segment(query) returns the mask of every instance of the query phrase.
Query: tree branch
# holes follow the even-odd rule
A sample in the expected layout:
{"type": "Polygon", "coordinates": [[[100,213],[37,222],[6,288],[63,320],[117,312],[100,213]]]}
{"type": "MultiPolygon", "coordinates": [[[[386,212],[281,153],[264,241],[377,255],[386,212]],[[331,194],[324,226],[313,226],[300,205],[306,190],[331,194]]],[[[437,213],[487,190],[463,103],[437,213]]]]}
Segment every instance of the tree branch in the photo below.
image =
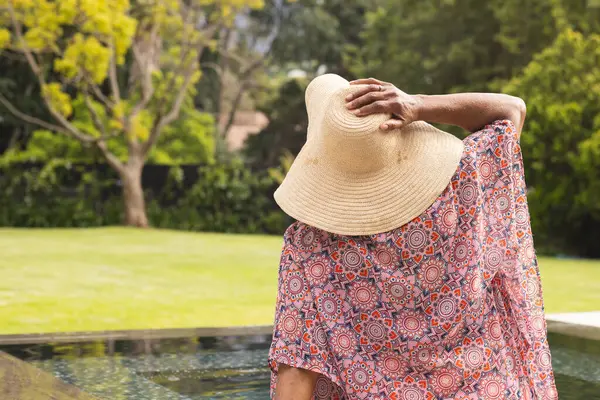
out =
{"type": "Polygon", "coordinates": [[[154,86],[150,83],[150,87],[142,90],[142,97],[138,103],[133,107],[131,112],[129,116],[129,120],[130,119],[134,117],[140,112],[147,107],[147,106],[152,98],[153,95],[155,90],[154,86]]]}
{"type": "Polygon", "coordinates": [[[113,154],[109,151],[107,145],[105,141],[97,141],[96,146],[101,152],[105,158],[108,164],[120,174],[122,174],[125,168],[124,164],[113,154]]]}
{"type": "Polygon", "coordinates": [[[85,103],[92,117],[92,121],[94,126],[99,132],[101,137],[106,137],[107,135],[105,126],[90,100],[89,95],[85,92],[84,97],[85,103]]]}
{"type": "Polygon", "coordinates": [[[113,154],[109,151],[105,140],[110,136],[106,133],[106,129],[100,117],[94,108],[87,93],[84,96],[86,105],[92,116],[92,120],[94,125],[101,135],[95,142],[96,146],[101,152],[109,165],[119,173],[121,173],[124,168],[123,163],[113,154]]]}
{"type": "Polygon", "coordinates": [[[14,12],[14,9],[12,5],[9,5],[8,8],[12,23],[15,28],[15,31],[19,40],[21,43],[26,58],[35,75],[39,76],[41,72],[39,67],[35,59],[32,54],[29,50],[25,41],[23,37],[22,28],[14,12]]]}
{"type": "Polygon", "coordinates": [[[219,54],[223,56],[225,60],[232,60],[236,62],[240,65],[241,65],[246,61],[243,57],[238,55],[223,48],[219,48],[217,51],[219,54]]]}
{"type": "MultiPolygon", "coordinates": [[[[178,65],[173,69],[173,73],[170,78],[168,82],[165,86],[167,89],[167,94],[174,84],[175,80],[181,75],[185,72],[184,64],[191,50],[195,46],[191,44],[186,36],[181,42],[186,44],[185,49],[181,51],[178,65]]],[[[192,19],[193,13],[191,10],[185,14],[184,20],[188,23],[192,19]]],[[[211,36],[217,28],[217,26],[213,26],[211,36]]],[[[198,56],[198,60],[201,58],[198,56]]],[[[201,54],[201,52],[198,53],[201,54]]]]}
{"type": "MultiPolygon", "coordinates": [[[[262,65],[271,52],[273,47],[274,42],[280,29],[280,15],[276,12],[275,19],[275,30],[271,32],[268,47],[259,57],[248,65],[244,67],[239,75],[239,84],[238,89],[228,113],[227,121],[224,127],[220,130],[220,134],[226,138],[235,120],[235,117],[243,96],[247,89],[253,85],[248,81],[252,76],[253,72],[262,65]]],[[[243,65],[246,61],[243,57],[233,53],[228,50],[227,46],[220,46],[218,51],[224,58],[223,64],[227,66],[227,60],[235,60],[239,65],[243,65]]],[[[259,38],[258,33],[254,38],[253,44],[249,47],[253,49],[259,38]]],[[[224,74],[219,74],[222,81],[224,74]]]]}
{"type": "Polygon", "coordinates": [[[120,103],[121,99],[120,91],[119,86],[117,74],[116,59],[116,55],[113,40],[110,45],[111,51],[111,56],[109,66],[109,79],[112,93],[115,103],[120,103]]]}
{"type": "Polygon", "coordinates": [[[63,133],[69,135],[69,131],[60,126],[52,124],[37,118],[24,113],[19,110],[14,106],[0,93],[0,101],[8,111],[16,117],[28,123],[36,125],[49,130],[63,133]]]}
{"type": "MultiPolygon", "coordinates": [[[[151,58],[152,54],[148,54],[144,57],[140,51],[138,44],[134,41],[131,47],[135,62],[142,79],[141,78],[142,98],[151,98],[154,91],[154,88],[152,84],[151,65],[151,58]]],[[[158,42],[159,38],[159,24],[154,23],[150,32],[149,38],[146,42],[153,44],[158,42]]],[[[142,100],[142,103],[147,103],[147,101],[142,100]]]]}
{"type": "Polygon", "coordinates": [[[226,123],[220,133],[224,138],[227,138],[229,132],[235,120],[235,117],[237,113],[237,110],[241,102],[244,93],[246,89],[243,82],[239,87],[233,102],[229,111],[226,123]]]}
{"type": "Polygon", "coordinates": [[[185,79],[177,95],[169,112],[163,116],[158,117],[147,141],[143,144],[142,151],[143,156],[145,157],[156,142],[163,128],[175,120],[179,115],[180,110],[188,90],[189,85],[195,68],[190,67],[186,74],[185,79]]]}
{"type": "Polygon", "coordinates": [[[152,82],[152,78],[151,71],[148,60],[148,56],[144,61],[136,44],[132,45],[132,52],[141,77],[141,87],[142,97],[132,109],[130,114],[130,118],[134,117],[146,107],[152,98],[155,88],[152,82]]]}
{"type": "Polygon", "coordinates": [[[244,94],[250,85],[248,84],[248,80],[256,69],[261,66],[263,62],[266,57],[266,52],[264,55],[253,62],[244,69],[240,75],[240,83],[236,95],[229,111],[227,120],[226,124],[221,131],[221,135],[227,138],[229,132],[235,120],[236,114],[244,94]]]}
{"type": "MultiPolygon", "coordinates": [[[[198,66],[205,46],[205,37],[211,38],[220,26],[218,23],[205,29],[203,37],[197,42],[190,44],[182,54],[180,59],[180,63],[175,69],[172,77],[166,87],[166,93],[170,93],[177,76],[184,75],[184,81],[179,90],[168,112],[163,114],[162,106],[159,110],[148,139],[142,146],[142,154],[145,158],[153,146],[154,146],[164,127],[172,122],[178,117],[194,73],[195,67],[198,66]],[[197,47],[198,47],[197,59],[192,61],[182,72],[177,72],[184,66],[186,59],[191,47],[197,47]]],[[[185,20],[194,21],[190,12],[186,16],[185,20]]]]}
{"type": "Polygon", "coordinates": [[[85,76],[84,78],[88,87],[91,89],[97,99],[102,102],[107,110],[111,110],[114,106],[115,104],[109,99],[104,95],[96,83],[91,80],[88,76],[85,76]]]}
{"type": "Polygon", "coordinates": [[[212,69],[218,76],[221,81],[224,77],[224,73],[222,67],[216,63],[212,62],[206,62],[201,65],[201,67],[206,68],[212,69]]]}
{"type": "MultiPolygon", "coordinates": [[[[11,21],[15,29],[16,34],[21,44],[23,52],[32,70],[36,76],[42,92],[45,85],[43,74],[34,56],[24,39],[22,28],[15,14],[12,6],[8,7],[11,18],[11,21]]],[[[88,143],[94,141],[94,138],[81,132],[73,125],[51,105],[47,97],[42,94],[42,98],[52,116],[65,128],[58,131],[61,132],[66,133],[84,143],[88,143]]]]}

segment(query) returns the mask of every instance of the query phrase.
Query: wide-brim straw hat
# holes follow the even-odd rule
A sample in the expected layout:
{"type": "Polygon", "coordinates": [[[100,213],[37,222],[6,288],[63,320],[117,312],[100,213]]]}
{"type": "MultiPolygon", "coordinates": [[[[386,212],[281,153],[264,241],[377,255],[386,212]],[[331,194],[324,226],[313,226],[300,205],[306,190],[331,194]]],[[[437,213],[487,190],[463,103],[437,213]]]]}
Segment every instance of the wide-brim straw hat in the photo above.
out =
{"type": "Polygon", "coordinates": [[[348,81],[338,75],[326,74],[315,78],[307,87],[305,97],[309,122],[306,142],[274,196],[281,209],[294,219],[332,233],[347,235],[370,235],[389,231],[405,224],[418,216],[431,206],[447,187],[459,164],[463,150],[463,144],[461,140],[422,121],[414,122],[396,131],[380,131],[381,124],[390,119],[390,115],[379,114],[362,117],[356,116],[346,108],[346,96],[361,89],[360,85],[350,85],[348,81]]]}

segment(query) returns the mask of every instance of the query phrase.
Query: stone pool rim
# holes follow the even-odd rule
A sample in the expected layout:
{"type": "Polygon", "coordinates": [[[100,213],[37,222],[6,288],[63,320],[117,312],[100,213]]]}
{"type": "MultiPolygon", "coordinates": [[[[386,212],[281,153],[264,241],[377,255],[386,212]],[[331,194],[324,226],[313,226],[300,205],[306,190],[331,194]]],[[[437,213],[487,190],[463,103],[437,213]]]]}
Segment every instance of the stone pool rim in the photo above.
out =
{"type": "MultiPolygon", "coordinates": [[[[257,325],[255,326],[216,327],[124,330],[79,332],[69,332],[17,334],[0,335],[0,345],[16,345],[54,343],[75,343],[97,341],[139,340],[170,339],[196,337],[219,337],[272,335],[273,325],[257,325]]],[[[589,312],[558,314],[546,314],[548,332],[559,333],[591,340],[600,340],[600,311],[589,312]]]]}
{"type": "Polygon", "coordinates": [[[262,335],[272,335],[273,325],[258,325],[256,326],[215,327],[160,329],[123,330],[105,331],[75,332],[65,332],[30,334],[14,334],[0,335],[0,345],[18,345],[33,344],[56,343],[72,343],[100,341],[141,340],[164,339],[171,339],[195,337],[255,336],[262,335]]]}

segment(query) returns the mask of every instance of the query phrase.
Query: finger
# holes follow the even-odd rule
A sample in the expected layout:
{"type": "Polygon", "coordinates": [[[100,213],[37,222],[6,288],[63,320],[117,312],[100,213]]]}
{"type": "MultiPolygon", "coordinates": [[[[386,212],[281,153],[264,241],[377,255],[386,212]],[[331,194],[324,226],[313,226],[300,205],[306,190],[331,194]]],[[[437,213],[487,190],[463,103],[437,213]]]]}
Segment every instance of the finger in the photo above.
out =
{"type": "Polygon", "coordinates": [[[380,128],[385,131],[389,131],[397,129],[401,129],[404,125],[404,121],[397,119],[391,119],[381,124],[380,128]]]}
{"type": "Polygon", "coordinates": [[[384,113],[388,112],[389,106],[388,102],[384,101],[376,101],[361,108],[354,111],[354,114],[358,116],[364,116],[372,114],[380,113],[384,113]]]}
{"type": "Polygon", "coordinates": [[[346,98],[346,101],[350,101],[354,99],[358,98],[370,92],[382,92],[381,87],[382,89],[383,85],[375,84],[368,84],[356,92],[348,95],[346,98]]]}
{"type": "Polygon", "coordinates": [[[386,83],[384,82],[374,78],[364,78],[360,79],[354,80],[349,83],[352,85],[356,85],[367,84],[365,85],[371,84],[382,85],[386,83]]]}
{"type": "Polygon", "coordinates": [[[374,102],[383,100],[387,99],[391,97],[393,93],[390,91],[371,91],[359,97],[355,97],[353,101],[346,104],[347,108],[351,110],[363,107],[374,102]]]}

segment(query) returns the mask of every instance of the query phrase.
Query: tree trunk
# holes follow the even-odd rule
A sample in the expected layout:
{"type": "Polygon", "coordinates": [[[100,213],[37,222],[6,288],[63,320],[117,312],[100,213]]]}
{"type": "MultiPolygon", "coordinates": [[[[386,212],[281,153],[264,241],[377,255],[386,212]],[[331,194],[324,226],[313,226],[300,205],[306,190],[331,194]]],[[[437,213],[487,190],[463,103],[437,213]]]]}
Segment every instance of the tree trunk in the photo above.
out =
{"type": "Polygon", "coordinates": [[[127,165],[122,172],[121,176],[123,187],[123,195],[125,215],[125,224],[128,226],[140,227],[144,228],[149,226],[146,212],[145,202],[141,179],[142,171],[142,166],[127,165]]]}

